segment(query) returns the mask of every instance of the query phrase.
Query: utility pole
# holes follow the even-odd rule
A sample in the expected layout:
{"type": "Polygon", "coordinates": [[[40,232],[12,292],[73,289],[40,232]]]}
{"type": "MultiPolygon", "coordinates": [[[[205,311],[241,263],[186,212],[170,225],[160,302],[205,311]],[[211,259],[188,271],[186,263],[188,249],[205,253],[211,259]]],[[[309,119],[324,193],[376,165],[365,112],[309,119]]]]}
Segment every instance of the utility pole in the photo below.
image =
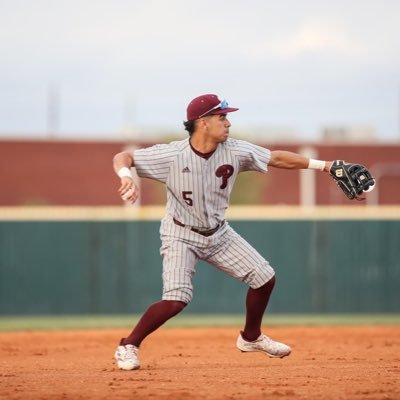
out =
{"type": "Polygon", "coordinates": [[[128,94],[125,98],[124,105],[124,122],[123,120],[125,133],[129,138],[133,133],[134,129],[136,120],[136,102],[134,97],[129,95],[128,94]]]}
{"type": "Polygon", "coordinates": [[[53,84],[49,87],[48,91],[47,112],[47,133],[50,138],[54,139],[59,131],[60,111],[60,94],[58,86],[53,84]]]}

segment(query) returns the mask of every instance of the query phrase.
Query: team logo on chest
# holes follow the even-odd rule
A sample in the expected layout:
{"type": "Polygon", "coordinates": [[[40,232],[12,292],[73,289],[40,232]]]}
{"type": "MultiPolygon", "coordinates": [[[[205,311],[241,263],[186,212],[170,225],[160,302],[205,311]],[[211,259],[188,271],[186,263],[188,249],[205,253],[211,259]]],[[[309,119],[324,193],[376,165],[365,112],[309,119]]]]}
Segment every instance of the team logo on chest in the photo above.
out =
{"type": "Polygon", "coordinates": [[[227,187],[228,179],[232,176],[234,172],[234,168],[232,165],[228,164],[224,164],[217,168],[216,172],[215,173],[217,177],[222,178],[222,182],[220,188],[220,189],[224,189],[227,187]]]}

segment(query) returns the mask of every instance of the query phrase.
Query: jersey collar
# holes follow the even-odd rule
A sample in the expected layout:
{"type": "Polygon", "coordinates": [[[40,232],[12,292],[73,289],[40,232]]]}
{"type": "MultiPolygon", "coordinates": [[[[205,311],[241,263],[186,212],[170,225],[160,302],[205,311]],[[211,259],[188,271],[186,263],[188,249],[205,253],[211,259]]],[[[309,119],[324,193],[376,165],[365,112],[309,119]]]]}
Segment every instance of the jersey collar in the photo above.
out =
{"type": "Polygon", "coordinates": [[[216,149],[212,151],[207,153],[203,153],[199,151],[194,148],[189,139],[189,143],[192,150],[195,154],[205,159],[208,159],[213,155],[217,148],[216,149]]]}

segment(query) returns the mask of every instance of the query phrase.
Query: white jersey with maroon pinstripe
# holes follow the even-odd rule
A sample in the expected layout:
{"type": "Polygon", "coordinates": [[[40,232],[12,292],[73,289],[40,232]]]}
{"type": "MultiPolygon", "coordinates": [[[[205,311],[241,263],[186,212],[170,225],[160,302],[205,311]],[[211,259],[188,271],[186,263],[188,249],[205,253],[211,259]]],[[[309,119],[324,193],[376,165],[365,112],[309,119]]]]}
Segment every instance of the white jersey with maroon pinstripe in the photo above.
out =
{"type": "Polygon", "coordinates": [[[229,197],[238,173],[252,170],[266,173],[270,155],[269,150],[242,140],[229,139],[223,143],[219,143],[214,153],[207,159],[198,155],[191,147],[189,139],[158,145],[134,151],[134,160],[137,173],[140,177],[154,179],[166,184],[167,188],[167,215],[172,216],[186,225],[202,229],[211,229],[224,220],[225,211],[229,204],[229,197]]]}
{"type": "Polygon", "coordinates": [[[138,176],[158,180],[167,186],[167,212],[162,221],[160,232],[162,241],[161,253],[163,257],[163,299],[190,302],[193,294],[192,280],[198,260],[204,260],[229,275],[246,283],[253,288],[261,287],[274,276],[274,270],[262,256],[224,221],[225,212],[228,206],[231,191],[238,173],[252,170],[266,173],[271,151],[245,141],[230,139],[218,145],[216,150],[210,155],[201,155],[190,146],[189,138],[181,141],[158,145],[134,151],[134,162],[138,176]],[[221,227],[212,236],[204,236],[190,229],[208,230],[219,226],[221,227]]]}

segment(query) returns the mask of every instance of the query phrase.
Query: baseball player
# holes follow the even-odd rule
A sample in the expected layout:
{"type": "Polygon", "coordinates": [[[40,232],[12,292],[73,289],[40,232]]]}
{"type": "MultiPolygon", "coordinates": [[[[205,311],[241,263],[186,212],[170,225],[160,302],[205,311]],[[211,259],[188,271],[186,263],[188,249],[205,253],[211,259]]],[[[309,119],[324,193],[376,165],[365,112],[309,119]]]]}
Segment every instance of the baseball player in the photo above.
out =
{"type": "Polygon", "coordinates": [[[237,176],[240,172],[251,171],[267,172],[269,167],[289,169],[302,169],[309,168],[329,171],[331,162],[309,159],[298,154],[284,151],[272,151],[242,140],[236,140],[229,137],[230,123],[226,115],[239,109],[229,107],[226,101],[221,101],[215,94],[206,94],[193,99],[187,107],[187,120],[184,125],[189,134],[188,138],[167,144],[159,144],[151,147],[115,155],[113,163],[114,169],[122,182],[118,190],[123,199],[132,203],[139,197],[138,188],[132,178],[130,167],[135,167],[139,177],[153,179],[166,185],[167,195],[166,216],[162,219],[160,231],[162,245],[160,251],[163,258],[163,298],[148,308],[130,334],[121,340],[115,352],[115,358],[120,369],[131,370],[140,368],[138,351],[143,340],[172,317],[181,312],[192,299],[192,280],[198,260],[204,260],[228,275],[242,281],[249,286],[246,298],[246,316],[244,328],[238,335],[236,346],[243,352],[261,352],[271,357],[286,357],[292,352],[288,345],[273,340],[261,332],[262,319],[275,283],[275,272],[268,262],[228,224],[224,216],[229,203],[230,194],[237,176]]]}

